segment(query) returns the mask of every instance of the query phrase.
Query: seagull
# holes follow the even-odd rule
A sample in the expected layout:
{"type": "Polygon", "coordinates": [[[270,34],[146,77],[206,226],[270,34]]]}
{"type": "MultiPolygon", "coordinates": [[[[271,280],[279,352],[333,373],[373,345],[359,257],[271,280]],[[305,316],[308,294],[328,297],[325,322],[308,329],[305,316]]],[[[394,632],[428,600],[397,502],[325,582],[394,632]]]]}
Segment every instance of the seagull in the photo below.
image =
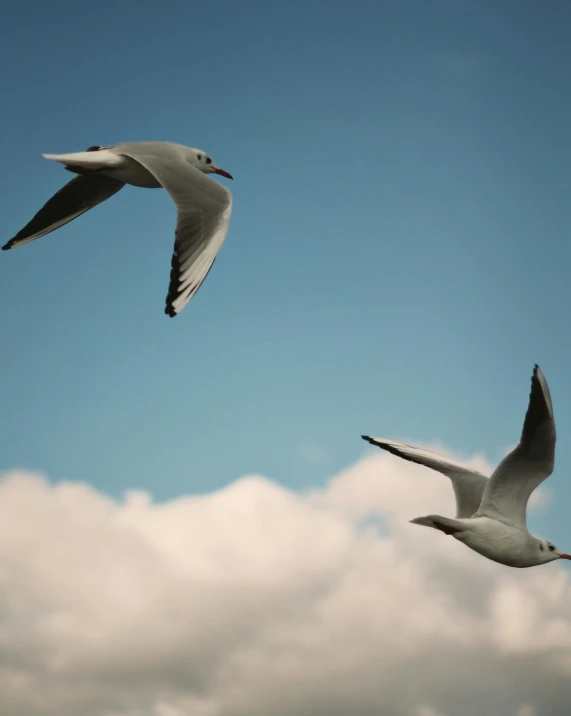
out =
{"type": "Polygon", "coordinates": [[[232,205],[232,196],[226,188],[205,175],[215,174],[232,179],[230,174],[217,166],[205,151],[169,142],[134,142],[105,146],[93,145],[83,152],[57,155],[43,154],[45,158],[61,163],[68,170],[78,175],[58,191],[17,235],[5,244],[1,249],[8,250],[32,241],[61,227],[118,192],[126,184],[147,188],[164,188],[170,195],[177,209],[177,220],[169,286],[164,313],[171,317],[176,316],[194,295],[208,274],[226,237],[232,205]]]}
{"type": "Polygon", "coordinates": [[[456,500],[456,519],[432,515],[412,519],[412,523],[434,528],[452,536],[473,550],[493,561],[515,568],[525,568],[547,563],[559,559],[571,560],[571,555],[562,552],[550,542],[536,538],[528,530],[526,524],[526,509],[530,494],[553,472],[556,435],[552,404],[547,382],[539,366],[534,366],[529,403],[519,444],[504,458],[490,477],[429,451],[402,443],[381,438],[362,436],[364,440],[406,460],[425,466],[442,473],[451,480],[456,500]]]}

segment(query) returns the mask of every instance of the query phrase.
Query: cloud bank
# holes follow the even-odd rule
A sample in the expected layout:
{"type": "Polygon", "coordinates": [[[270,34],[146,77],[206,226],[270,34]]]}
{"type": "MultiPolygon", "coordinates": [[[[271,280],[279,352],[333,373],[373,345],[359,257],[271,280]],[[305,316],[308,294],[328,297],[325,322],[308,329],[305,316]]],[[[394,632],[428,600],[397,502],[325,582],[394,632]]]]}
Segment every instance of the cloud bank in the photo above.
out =
{"type": "Polygon", "coordinates": [[[549,716],[566,713],[571,699],[571,591],[566,571],[557,563],[529,570],[514,570],[488,562],[445,535],[407,523],[410,518],[432,512],[453,513],[453,493],[445,477],[377,452],[331,479],[323,489],[302,494],[289,491],[265,478],[251,475],[207,496],[186,496],[158,505],[145,492],[131,492],[118,502],[81,483],[51,484],[44,476],[12,471],[0,479],[0,713],[4,716],[409,716],[549,716]]]}

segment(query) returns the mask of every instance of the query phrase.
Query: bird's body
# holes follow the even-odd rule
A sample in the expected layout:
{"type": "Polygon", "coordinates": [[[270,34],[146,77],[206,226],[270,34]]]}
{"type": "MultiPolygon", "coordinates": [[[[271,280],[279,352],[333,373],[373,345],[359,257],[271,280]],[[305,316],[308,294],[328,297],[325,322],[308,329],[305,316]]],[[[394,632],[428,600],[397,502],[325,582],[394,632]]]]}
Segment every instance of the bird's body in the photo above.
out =
{"type": "Polygon", "coordinates": [[[533,373],[531,393],[520,442],[516,448],[505,457],[490,478],[453,461],[420,448],[381,438],[362,436],[365,440],[402,458],[441,472],[450,478],[456,497],[457,513],[455,518],[433,515],[412,519],[412,523],[430,527],[444,532],[490,560],[512,567],[522,568],[540,565],[560,558],[571,559],[571,555],[560,552],[555,545],[532,536],[526,525],[526,507],[533,490],[550,475],[553,469],[556,434],[551,398],[545,377],[537,365],[533,373]]]}
{"type": "Polygon", "coordinates": [[[486,517],[465,518],[458,520],[435,515],[411,520],[412,523],[433,527],[451,535],[474,551],[491,560],[508,566],[520,568],[538,565],[544,563],[543,554],[537,547],[538,540],[527,531],[512,526],[500,521],[486,517]]]}
{"type": "Polygon", "coordinates": [[[208,155],[200,150],[168,142],[133,142],[104,147],[92,146],[83,152],[43,156],[62,164],[77,176],[56,193],[21,231],[2,248],[7,250],[34,240],[66,224],[116,193],[126,184],[144,188],[165,188],[177,206],[177,224],[171,270],[171,278],[165,311],[170,316],[177,315],[196,292],[208,273],[226,237],[232,204],[231,194],[222,186],[205,175],[213,173],[232,178],[228,173],[217,167],[208,155]]]}
{"type": "MultiPolygon", "coordinates": [[[[127,156],[114,154],[109,152],[111,158],[119,157],[121,163],[117,163],[114,168],[102,169],[101,173],[129,185],[141,188],[161,188],[162,186],[155,176],[138,162],[134,161],[127,156]]],[[[98,153],[103,154],[107,150],[101,149],[98,153]]]]}

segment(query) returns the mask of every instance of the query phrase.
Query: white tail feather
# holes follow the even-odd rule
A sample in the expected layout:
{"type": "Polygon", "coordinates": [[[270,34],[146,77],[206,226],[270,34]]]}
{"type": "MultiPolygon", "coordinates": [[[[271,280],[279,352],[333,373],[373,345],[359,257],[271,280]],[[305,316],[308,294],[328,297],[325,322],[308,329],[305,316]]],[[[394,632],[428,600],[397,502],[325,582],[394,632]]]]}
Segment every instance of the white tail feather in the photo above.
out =
{"type": "Polygon", "coordinates": [[[72,168],[99,169],[109,169],[121,166],[125,161],[122,156],[105,150],[73,153],[56,155],[54,154],[42,154],[45,158],[52,160],[72,168]]]}

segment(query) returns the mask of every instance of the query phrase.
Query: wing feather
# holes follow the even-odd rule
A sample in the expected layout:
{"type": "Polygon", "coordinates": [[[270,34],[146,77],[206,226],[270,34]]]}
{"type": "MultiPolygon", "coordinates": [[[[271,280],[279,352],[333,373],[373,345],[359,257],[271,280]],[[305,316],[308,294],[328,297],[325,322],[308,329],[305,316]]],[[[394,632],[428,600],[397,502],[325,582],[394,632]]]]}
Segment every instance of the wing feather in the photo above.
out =
{"type": "Polygon", "coordinates": [[[440,472],[448,477],[451,481],[456,498],[457,518],[470,518],[478,511],[485,487],[488,482],[488,477],[479,472],[464,466],[450,459],[424,449],[382,438],[362,436],[364,440],[404,459],[440,472]]]}
{"type": "Polygon", "coordinates": [[[545,377],[537,364],[532,377],[530,397],[520,441],[518,445],[501,462],[492,475],[483,495],[481,507],[478,512],[478,516],[487,516],[520,528],[525,528],[527,504],[532,493],[553,471],[556,439],[556,432],[551,397],[545,377]]]}
{"type": "Polygon", "coordinates": [[[123,187],[124,183],[113,178],[97,173],[77,176],[65,185],[51,198],[44,205],[24,228],[2,247],[3,250],[8,250],[32,241],[53,231],[68,223],[115,194],[123,187]]]}
{"type": "Polygon", "coordinates": [[[124,155],[138,162],[155,177],[170,195],[177,208],[177,222],[169,285],[166,301],[165,313],[172,317],[178,314],[194,295],[208,274],[227,234],[232,204],[231,194],[224,187],[195,168],[189,161],[188,148],[165,142],[131,143],[115,145],[111,151],[124,155]]]}

